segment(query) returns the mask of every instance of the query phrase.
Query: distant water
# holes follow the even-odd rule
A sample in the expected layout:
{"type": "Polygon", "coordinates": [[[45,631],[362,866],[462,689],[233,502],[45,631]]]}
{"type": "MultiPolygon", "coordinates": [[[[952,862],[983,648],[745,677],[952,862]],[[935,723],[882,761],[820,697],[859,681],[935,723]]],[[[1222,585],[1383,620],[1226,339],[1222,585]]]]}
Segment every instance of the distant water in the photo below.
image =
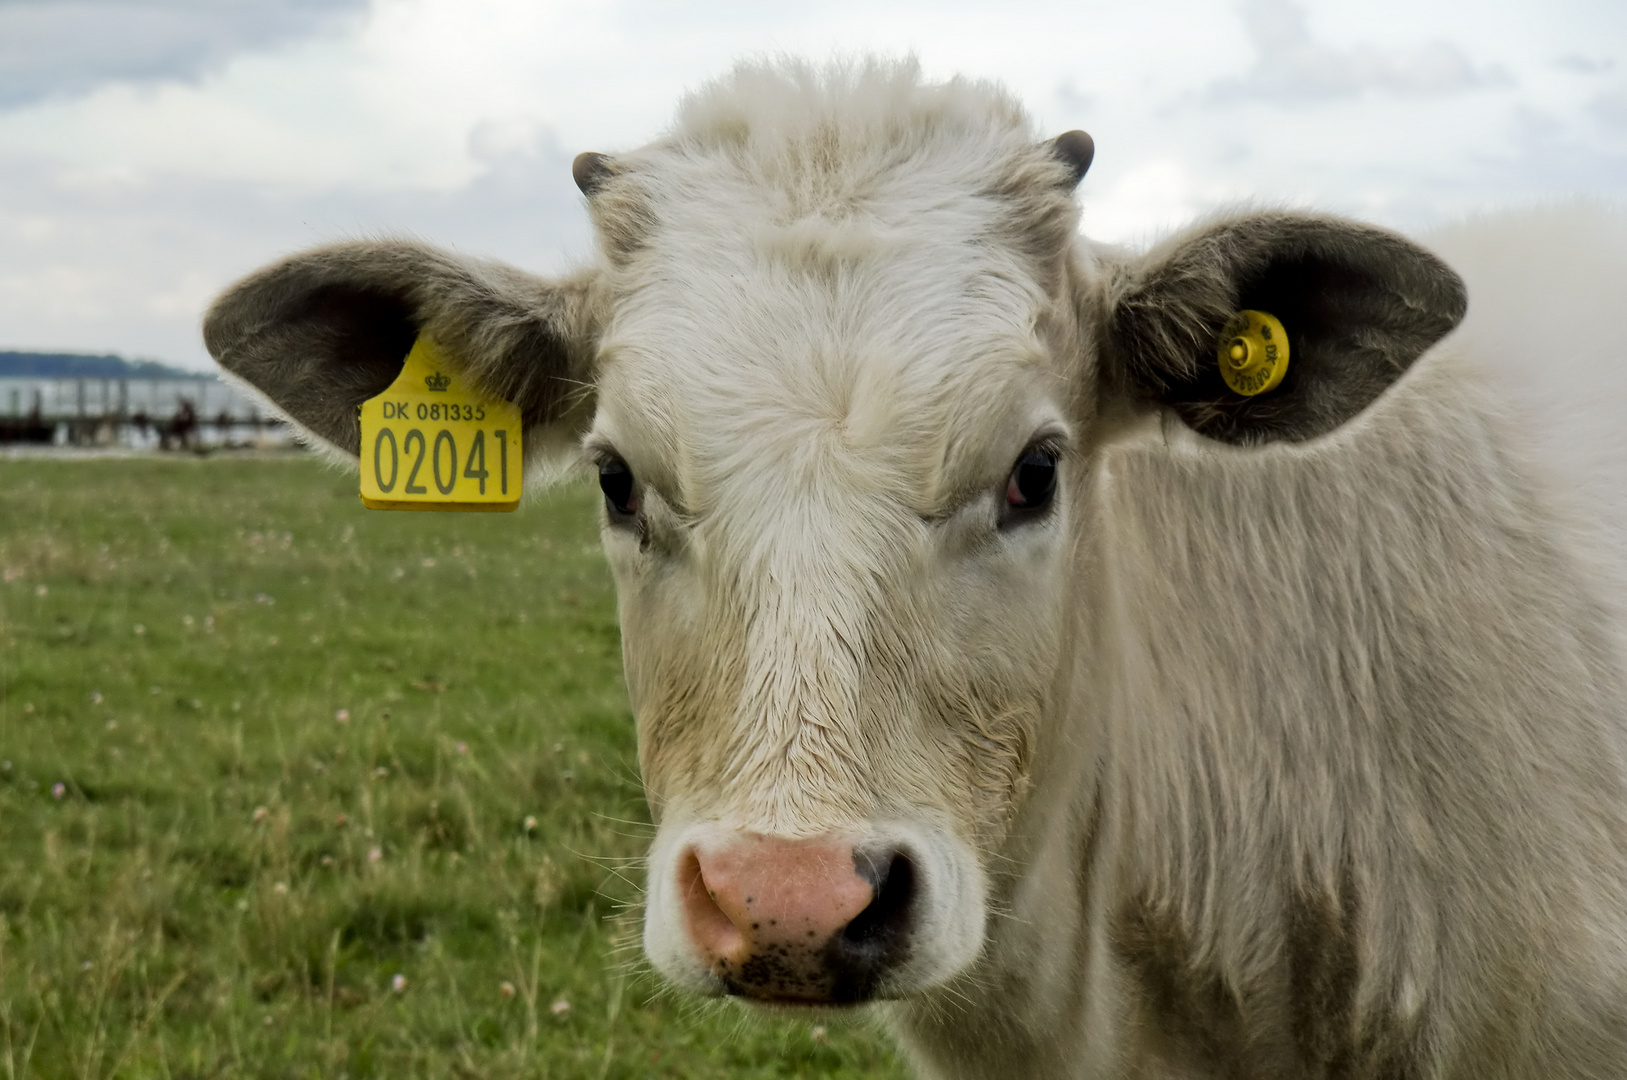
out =
{"type": "Polygon", "coordinates": [[[0,351],[0,377],[65,378],[163,378],[167,379],[211,377],[206,373],[187,370],[148,360],[131,361],[117,355],[97,355],[0,351]]]}

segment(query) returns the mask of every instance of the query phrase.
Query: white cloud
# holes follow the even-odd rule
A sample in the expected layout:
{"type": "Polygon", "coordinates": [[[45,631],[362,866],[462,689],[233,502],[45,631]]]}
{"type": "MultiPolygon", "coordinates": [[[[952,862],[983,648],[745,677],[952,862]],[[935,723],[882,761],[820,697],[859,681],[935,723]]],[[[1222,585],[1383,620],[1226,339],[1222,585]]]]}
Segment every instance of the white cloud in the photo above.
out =
{"type": "Polygon", "coordinates": [[[634,147],[660,134],[681,94],[749,54],[915,51],[932,78],[959,72],[1003,81],[1031,107],[1043,133],[1081,126],[1096,136],[1098,159],[1081,190],[1087,232],[1112,240],[1143,240],[1224,202],[1311,205],[1417,228],[1490,205],[1581,192],[1627,200],[1627,5],[1617,0],[1434,0],[1304,1],[1260,0],[1243,9],[1226,0],[1014,0],[995,10],[983,0],[814,0],[796,5],[675,3],[670,0],[369,0],[201,0],[0,0],[0,59],[12,45],[5,20],[21,8],[94,6],[117,15],[81,23],[85,41],[40,38],[36,68],[62,70],[48,97],[8,108],[0,75],[0,345],[127,352],[204,365],[195,325],[206,300],[233,277],[289,250],[347,236],[401,232],[546,271],[587,253],[590,237],[567,164],[574,151],[634,147]],[[161,9],[195,18],[171,66],[134,76],[128,66],[154,54],[150,38],[121,30],[161,9]],[[250,8],[284,19],[264,34],[246,32],[250,8]],[[300,21],[319,9],[340,22],[300,21]]]}
{"type": "Polygon", "coordinates": [[[1245,0],[1241,7],[1249,43],[1256,55],[1254,65],[1244,77],[1219,80],[1208,93],[1217,104],[1249,97],[1268,98],[1279,103],[1307,106],[1324,99],[1354,96],[1375,90],[1406,96],[1439,96],[1510,84],[1513,80],[1507,70],[1495,65],[1477,66],[1458,46],[1438,39],[1399,49],[1384,49],[1365,43],[1342,49],[1313,39],[1305,7],[1290,0],[1245,0]]]}
{"type": "Polygon", "coordinates": [[[1136,246],[1148,243],[1175,226],[1219,205],[1245,201],[1250,192],[1214,177],[1197,174],[1188,163],[1176,158],[1160,158],[1142,162],[1118,176],[1106,190],[1094,189],[1087,200],[1083,226],[1088,235],[1108,242],[1136,246]]]}
{"type": "Polygon", "coordinates": [[[145,82],[192,80],[221,67],[230,56],[248,50],[261,50],[317,33],[340,29],[367,6],[365,0],[17,0],[0,0],[0,107],[11,107],[45,99],[82,94],[110,81],[145,82]]]}
{"type": "Polygon", "coordinates": [[[1627,135],[1627,83],[1623,83],[1594,97],[1588,104],[1588,110],[1606,126],[1627,135]]]}
{"type": "Polygon", "coordinates": [[[569,177],[569,157],[547,131],[534,131],[529,138],[486,150],[484,172],[453,190],[335,187],[320,191],[269,184],[255,186],[214,178],[147,178],[44,168],[9,169],[0,174],[0,347],[115,352],[158,358],[196,367],[211,366],[196,333],[200,314],[223,285],[267,261],[300,248],[347,238],[388,235],[413,235],[474,255],[498,258],[542,273],[561,271],[588,252],[591,241],[580,195],[569,177]]]}
{"type": "Polygon", "coordinates": [[[1588,55],[1577,52],[1569,52],[1555,58],[1554,65],[1562,69],[1581,74],[1600,74],[1614,70],[1615,64],[1611,58],[1588,55]]]}

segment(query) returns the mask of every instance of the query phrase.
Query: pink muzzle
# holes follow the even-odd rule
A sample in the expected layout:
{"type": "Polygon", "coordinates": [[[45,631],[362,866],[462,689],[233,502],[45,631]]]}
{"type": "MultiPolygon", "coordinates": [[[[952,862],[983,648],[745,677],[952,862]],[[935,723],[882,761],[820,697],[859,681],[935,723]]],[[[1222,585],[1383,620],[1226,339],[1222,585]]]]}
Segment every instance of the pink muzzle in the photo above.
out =
{"type": "Polygon", "coordinates": [[[743,832],[691,846],[678,858],[677,883],[689,939],[729,992],[757,999],[790,1003],[829,1004],[856,1002],[876,996],[888,972],[906,959],[917,889],[914,864],[903,850],[855,845],[851,838],[792,840],[743,832]]]}

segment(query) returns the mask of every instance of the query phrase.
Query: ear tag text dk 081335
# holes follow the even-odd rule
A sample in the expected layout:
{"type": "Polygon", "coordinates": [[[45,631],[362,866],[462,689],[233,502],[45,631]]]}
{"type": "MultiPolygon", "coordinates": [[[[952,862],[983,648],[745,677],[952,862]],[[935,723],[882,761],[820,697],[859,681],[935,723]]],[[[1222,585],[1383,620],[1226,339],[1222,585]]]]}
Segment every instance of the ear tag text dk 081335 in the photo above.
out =
{"type": "Polygon", "coordinates": [[[522,478],[521,415],[516,404],[476,391],[444,351],[426,335],[419,335],[397,379],[386,391],[360,405],[360,492],[363,505],[372,509],[447,511],[512,511],[518,506],[522,478]]]}
{"type": "Polygon", "coordinates": [[[1231,390],[1246,397],[1267,393],[1281,383],[1289,365],[1289,341],[1282,323],[1267,312],[1245,309],[1232,316],[1222,329],[1217,342],[1217,359],[1223,379],[1231,390]]]}

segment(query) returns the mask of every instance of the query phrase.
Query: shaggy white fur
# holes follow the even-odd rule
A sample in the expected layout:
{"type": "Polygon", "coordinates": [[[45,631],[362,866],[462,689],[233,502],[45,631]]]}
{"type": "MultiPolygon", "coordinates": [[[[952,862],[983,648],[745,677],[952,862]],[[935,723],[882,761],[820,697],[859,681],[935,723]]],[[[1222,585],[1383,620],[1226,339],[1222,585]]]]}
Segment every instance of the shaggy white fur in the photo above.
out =
{"type": "Polygon", "coordinates": [[[1579,453],[1573,443],[1612,433],[1624,367],[1612,307],[1624,281],[1621,220],[1585,207],[1477,222],[1436,236],[1448,264],[1401,236],[1323,215],[1247,211],[1209,221],[1142,254],[1095,247],[1077,235],[1072,169],[998,88],[966,81],[925,86],[912,64],[749,65],[685,100],[673,131],[649,146],[589,164],[599,263],[561,283],[399,242],[325,248],[267,268],[221,297],[204,327],[212,352],[321,438],[355,452],[354,404],[388,384],[415,332],[431,332],[557,447],[575,438],[635,495],[604,510],[646,785],[661,828],[651,855],[646,947],[660,969],[694,991],[773,996],[713,964],[686,932],[676,868],[701,837],[854,838],[911,857],[908,948],[853,986],[880,1005],[923,1075],[938,1077],[1160,1077],[1523,1078],[1627,1076],[1627,755],[1619,623],[1602,594],[1626,518],[1619,451],[1579,453]],[[1226,390],[1214,365],[1215,336],[1233,310],[1270,309],[1288,325],[1295,365],[1277,392],[1244,400],[1226,390]],[[1056,493],[1025,506],[1023,463],[1056,464],[1056,493]]]}

